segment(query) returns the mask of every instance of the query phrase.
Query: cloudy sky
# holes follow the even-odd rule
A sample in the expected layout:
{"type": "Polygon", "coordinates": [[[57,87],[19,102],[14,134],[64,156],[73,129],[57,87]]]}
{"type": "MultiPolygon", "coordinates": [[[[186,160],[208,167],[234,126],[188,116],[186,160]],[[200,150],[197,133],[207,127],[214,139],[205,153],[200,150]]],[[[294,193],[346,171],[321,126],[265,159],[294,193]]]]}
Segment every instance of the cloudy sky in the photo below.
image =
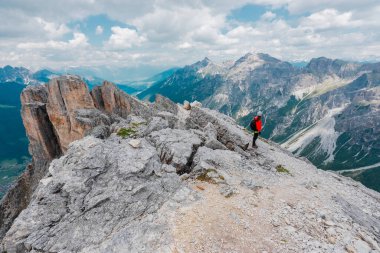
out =
{"type": "Polygon", "coordinates": [[[206,56],[215,61],[238,58],[248,52],[263,52],[287,61],[303,61],[320,56],[362,61],[380,61],[380,0],[374,0],[251,0],[146,0],[142,1],[128,0],[0,0],[0,66],[6,65],[25,66],[33,69],[46,68],[61,69],[74,66],[97,68],[118,68],[122,67],[155,71],[175,66],[190,64],[206,56]]]}

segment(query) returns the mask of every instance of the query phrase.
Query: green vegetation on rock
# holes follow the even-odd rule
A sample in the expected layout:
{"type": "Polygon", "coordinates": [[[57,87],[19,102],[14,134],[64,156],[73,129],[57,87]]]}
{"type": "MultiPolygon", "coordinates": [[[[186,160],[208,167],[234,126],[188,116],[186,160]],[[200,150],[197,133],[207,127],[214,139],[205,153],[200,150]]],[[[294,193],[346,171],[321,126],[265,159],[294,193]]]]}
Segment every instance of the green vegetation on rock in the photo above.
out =
{"type": "Polygon", "coordinates": [[[280,173],[283,173],[290,174],[290,171],[287,169],[282,165],[277,165],[276,167],[276,171],[280,173]]]}
{"type": "Polygon", "coordinates": [[[135,129],[131,128],[121,128],[117,133],[117,135],[123,138],[124,140],[124,138],[128,138],[133,136],[138,132],[135,129]]]}
{"type": "Polygon", "coordinates": [[[208,182],[209,183],[215,184],[217,183],[215,179],[224,181],[226,179],[221,175],[219,175],[217,171],[215,169],[211,168],[210,168],[206,170],[199,175],[198,175],[196,179],[200,181],[208,182]],[[212,174],[216,175],[214,176],[210,175],[212,174]]]}

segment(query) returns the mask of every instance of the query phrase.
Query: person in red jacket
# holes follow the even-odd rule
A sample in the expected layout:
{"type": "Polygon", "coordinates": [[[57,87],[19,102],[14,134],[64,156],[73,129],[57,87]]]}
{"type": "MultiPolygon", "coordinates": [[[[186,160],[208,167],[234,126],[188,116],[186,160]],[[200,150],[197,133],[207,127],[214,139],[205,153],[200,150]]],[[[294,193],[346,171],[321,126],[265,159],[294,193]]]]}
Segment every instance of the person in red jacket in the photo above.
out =
{"type": "Polygon", "coordinates": [[[262,122],[261,120],[262,116],[262,112],[260,111],[256,114],[258,115],[254,117],[250,124],[250,126],[253,132],[254,132],[252,146],[253,148],[257,148],[256,141],[258,137],[261,133],[262,127],[262,122]]]}

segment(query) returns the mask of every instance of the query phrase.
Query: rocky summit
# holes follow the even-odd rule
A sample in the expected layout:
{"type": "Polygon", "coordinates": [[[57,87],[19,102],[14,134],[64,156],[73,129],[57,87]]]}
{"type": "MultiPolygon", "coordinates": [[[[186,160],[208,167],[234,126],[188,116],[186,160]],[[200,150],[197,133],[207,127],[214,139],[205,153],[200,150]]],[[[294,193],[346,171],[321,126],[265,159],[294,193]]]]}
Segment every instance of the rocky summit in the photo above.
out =
{"type": "Polygon", "coordinates": [[[258,141],[258,149],[249,148],[251,136],[231,118],[213,110],[202,108],[199,102],[185,108],[158,94],[155,103],[142,102],[126,94],[107,81],[90,91],[80,78],[73,76],[63,76],[51,80],[49,84],[27,87],[22,94],[22,117],[30,142],[29,150],[34,160],[1,202],[0,225],[1,250],[8,253],[21,252],[214,252],[380,252],[380,194],[351,179],[335,173],[319,170],[307,160],[298,158],[278,145],[263,139],[258,141]]]}
{"type": "Polygon", "coordinates": [[[205,107],[222,112],[234,118],[243,126],[247,126],[258,111],[264,112],[265,129],[263,136],[276,142],[295,154],[305,157],[319,168],[341,172],[380,192],[380,63],[361,63],[330,59],[323,57],[312,59],[305,67],[296,67],[289,63],[261,53],[249,53],[235,61],[229,61],[222,63],[215,63],[207,58],[178,70],[164,80],[157,83],[139,94],[139,98],[152,99],[156,93],[166,96],[176,102],[199,100],[205,107]]]}

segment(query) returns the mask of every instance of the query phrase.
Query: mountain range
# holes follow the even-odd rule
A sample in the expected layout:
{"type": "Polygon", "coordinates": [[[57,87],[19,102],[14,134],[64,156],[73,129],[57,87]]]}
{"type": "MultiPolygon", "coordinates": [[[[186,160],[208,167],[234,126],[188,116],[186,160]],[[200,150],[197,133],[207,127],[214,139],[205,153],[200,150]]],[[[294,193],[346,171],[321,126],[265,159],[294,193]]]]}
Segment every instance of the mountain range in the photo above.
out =
{"type": "MultiPolygon", "coordinates": [[[[264,112],[264,129],[261,135],[280,144],[297,155],[306,157],[319,168],[337,171],[360,181],[367,186],[380,191],[380,126],[380,90],[380,63],[361,63],[330,59],[323,57],[313,59],[309,62],[300,66],[277,59],[269,55],[248,53],[236,61],[228,61],[221,63],[216,63],[207,58],[182,68],[174,68],[141,81],[135,81],[118,87],[128,93],[137,95],[141,99],[154,100],[156,94],[161,94],[177,102],[198,100],[206,107],[217,110],[234,118],[243,126],[247,126],[256,112],[260,110],[264,112]]],[[[12,83],[27,85],[43,83],[60,74],[49,70],[43,70],[32,72],[25,68],[7,66],[0,69],[0,80],[8,84],[12,83]]],[[[14,113],[10,113],[9,105],[0,100],[0,111],[18,120],[9,121],[6,116],[1,117],[4,122],[13,122],[2,133],[9,132],[13,124],[18,130],[18,136],[6,135],[4,150],[9,150],[10,145],[18,142],[21,152],[14,152],[17,156],[17,168],[21,168],[27,156],[25,137],[19,114],[15,115],[19,110],[19,101],[13,109],[14,113]]],[[[9,164],[15,165],[14,159],[2,151],[2,171],[9,171],[9,164]]],[[[4,96],[14,97],[14,101],[18,101],[22,85],[13,90],[0,92],[0,99],[4,96]]],[[[84,75],[83,79],[91,88],[101,83],[103,79],[95,76],[84,75]]],[[[3,173],[2,178],[11,183],[11,180],[3,173]]],[[[12,86],[2,85],[2,90],[12,86]]]]}
{"type": "Polygon", "coordinates": [[[323,57],[312,59],[305,67],[298,67],[265,54],[255,54],[249,53],[235,61],[216,63],[207,58],[178,70],[167,78],[138,94],[138,98],[152,100],[156,94],[164,95],[176,102],[199,100],[204,106],[217,110],[234,118],[243,126],[247,126],[257,111],[263,111],[265,124],[262,136],[277,142],[295,154],[306,157],[319,168],[338,171],[362,181],[366,185],[380,191],[380,63],[361,63],[330,59],[323,57]]]}

